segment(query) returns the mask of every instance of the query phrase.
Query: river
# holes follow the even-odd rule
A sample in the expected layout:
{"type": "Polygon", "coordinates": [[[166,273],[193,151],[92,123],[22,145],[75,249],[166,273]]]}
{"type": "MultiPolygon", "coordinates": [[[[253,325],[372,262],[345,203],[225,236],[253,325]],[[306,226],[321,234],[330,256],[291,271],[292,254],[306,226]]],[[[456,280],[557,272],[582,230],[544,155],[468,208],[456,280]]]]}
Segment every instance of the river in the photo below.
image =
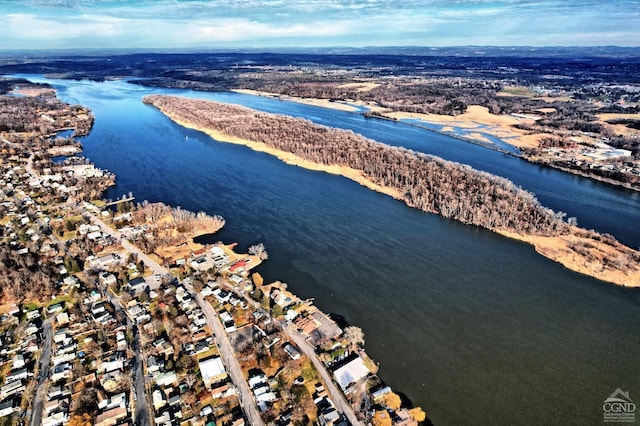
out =
{"type": "Polygon", "coordinates": [[[544,205],[577,217],[580,225],[606,232],[635,247],[640,246],[640,198],[638,194],[550,169],[422,129],[390,121],[372,120],[350,113],[234,93],[206,93],[141,87],[120,81],[104,82],[46,80],[55,86],[61,99],[91,107],[97,119],[91,134],[83,139],[85,155],[100,167],[116,173],[118,185],[107,195],[113,198],[132,190],[136,197],[223,215],[228,223],[215,239],[239,242],[241,248],[263,241],[271,256],[261,270],[268,280],[283,279],[300,297],[314,297],[321,310],[342,314],[349,323],[364,328],[367,351],[381,364],[380,377],[422,407],[436,424],[590,424],[602,422],[602,402],[618,387],[630,392],[631,399],[640,400],[640,332],[640,293],[576,274],[536,254],[532,247],[485,231],[418,211],[339,176],[305,170],[241,146],[216,142],[202,133],[180,127],[140,100],[147,93],[171,93],[238,103],[258,109],[304,117],[322,124],[351,129],[376,140],[434,154],[506,177],[537,195],[544,205]]]}

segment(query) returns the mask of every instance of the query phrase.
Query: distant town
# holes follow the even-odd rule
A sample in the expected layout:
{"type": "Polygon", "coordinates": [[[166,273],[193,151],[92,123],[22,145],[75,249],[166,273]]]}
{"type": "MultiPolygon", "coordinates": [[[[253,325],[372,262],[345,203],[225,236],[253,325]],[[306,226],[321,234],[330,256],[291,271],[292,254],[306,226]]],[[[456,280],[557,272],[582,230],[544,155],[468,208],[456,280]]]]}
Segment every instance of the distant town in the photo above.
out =
{"type": "Polygon", "coordinates": [[[253,269],[269,257],[263,244],[249,246],[248,253],[238,253],[230,243],[195,244],[195,236],[213,234],[225,224],[224,218],[136,200],[133,193],[116,200],[103,200],[101,195],[117,178],[80,157],[83,145],[74,138],[88,134],[94,119],[87,108],[61,103],[50,88],[19,81],[1,81],[11,89],[20,90],[1,97],[0,114],[0,316],[0,425],[208,425],[312,424],[329,425],[367,424],[384,425],[415,425],[426,420],[425,411],[402,398],[376,375],[378,365],[365,353],[362,329],[338,323],[314,306],[313,300],[301,300],[280,281],[268,283],[253,269]]]}
{"type": "Polygon", "coordinates": [[[455,48],[411,48],[329,49],[325,52],[306,51],[272,54],[249,51],[244,52],[163,54],[149,53],[64,57],[63,61],[55,57],[9,55],[0,61],[0,73],[39,72],[57,78],[105,80],[128,76],[133,83],[147,86],[192,89],[203,91],[225,91],[234,90],[361,113],[366,116],[402,121],[525,158],[525,160],[640,191],[640,92],[637,86],[640,69],[635,48],[596,49],[526,48],[459,47],[455,48]],[[505,143],[516,149],[504,149],[505,143]]]}

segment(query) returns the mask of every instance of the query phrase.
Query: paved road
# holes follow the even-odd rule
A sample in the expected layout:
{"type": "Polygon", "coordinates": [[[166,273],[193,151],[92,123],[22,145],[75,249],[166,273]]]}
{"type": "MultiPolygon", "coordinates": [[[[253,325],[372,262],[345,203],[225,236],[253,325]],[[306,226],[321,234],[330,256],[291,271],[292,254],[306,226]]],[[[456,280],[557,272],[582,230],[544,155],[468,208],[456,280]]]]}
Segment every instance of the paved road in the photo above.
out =
{"type": "Polygon", "coordinates": [[[354,425],[364,425],[364,423],[358,420],[352,406],[348,403],[340,389],[336,386],[327,370],[317,356],[313,347],[306,341],[304,337],[297,332],[293,325],[287,326],[282,326],[290,339],[294,341],[304,354],[309,357],[314,364],[317,370],[323,378],[327,386],[327,392],[339,411],[345,414],[350,422],[354,425]]]}
{"type": "Polygon", "coordinates": [[[52,330],[51,319],[48,319],[43,322],[43,346],[40,363],[36,393],[33,401],[31,419],[31,426],[40,426],[42,419],[43,404],[47,393],[48,387],[46,384],[49,378],[52,341],[52,330]]]}
{"type": "Polygon", "coordinates": [[[264,424],[259,414],[255,400],[246,380],[243,375],[239,364],[233,353],[232,347],[217,315],[211,306],[201,295],[196,293],[196,298],[206,317],[208,324],[214,333],[219,346],[220,354],[232,380],[238,389],[241,403],[249,422],[253,426],[259,426],[264,424]]]}
{"type": "MultiPolygon", "coordinates": [[[[251,425],[259,426],[264,424],[261,419],[251,392],[235,357],[229,341],[216,314],[213,310],[209,303],[204,300],[201,295],[196,294],[197,301],[205,314],[207,320],[219,343],[223,361],[229,371],[232,380],[240,393],[240,401],[251,425]]],[[[121,241],[122,246],[130,253],[136,253],[138,259],[143,261],[155,274],[164,275],[169,275],[169,271],[165,268],[154,261],[137,247],[121,237],[120,233],[106,225],[101,219],[90,213],[89,214],[93,222],[101,227],[102,232],[106,233],[121,241]]],[[[138,389],[140,385],[138,380],[136,380],[136,394],[138,399],[144,396],[144,387],[141,393],[138,389]]],[[[138,358],[137,371],[142,369],[142,360],[138,358]]],[[[141,419],[137,418],[137,424],[144,424],[141,419]]],[[[135,372],[137,377],[142,377],[142,373],[135,372]]],[[[188,289],[195,293],[191,287],[187,285],[188,289]]],[[[136,416],[143,414],[137,411],[136,416]]],[[[155,283],[156,288],[159,283],[155,283]]]]}
{"type": "Polygon", "coordinates": [[[144,365],[140,348],[140,343],[138,330],[137,326],[134,325],[132,330],[134,334],[134,338],[132,344],[135,354],[133,359],[134,379],[134,390],[136,398],[135,405],[135,420],[136,424],[141,426],[150,424],[149,412],[148,407],[145,390],[145,381],[143,365],[144,365]]]}
{"type": "Polygon", "coordinates": [[[143,362],[140,342],[140,338],[137,327],[126,314],[120,305],[120,298],[114,296],[110,291],[105,291],[108,300],[115,308],[116,312],[121,312],[126,319],[127,328],[132,331],[133,339],[130,345],[134,352],[132,360],[133,378],[133,390],[135,393],[135,425],[148,425],[150,420],[148,407],[146,402],[145,383],[145,378],[143,368],[143,362]]]}
{"type": "MultiPolygon", "coordinates": [[[[93,223],[100,226],[102,232],[111,236],[117,240],[119,239],[123,247],[130,253],[137,255],[137,259],[143,261],[146,266],[152,270],[154,274],[165,275],[169,274],[168,270],[153,260],[140,249],[124,238],[121,238],[120,232],[110,227],[102,220],[90,212],[85,213],[90,216],[93,223]]],[[[154,287],[150,282],[150,287],[154,289],[154,287]]],[[[156,282],[155,287],[159,286],[156,282]]]]}

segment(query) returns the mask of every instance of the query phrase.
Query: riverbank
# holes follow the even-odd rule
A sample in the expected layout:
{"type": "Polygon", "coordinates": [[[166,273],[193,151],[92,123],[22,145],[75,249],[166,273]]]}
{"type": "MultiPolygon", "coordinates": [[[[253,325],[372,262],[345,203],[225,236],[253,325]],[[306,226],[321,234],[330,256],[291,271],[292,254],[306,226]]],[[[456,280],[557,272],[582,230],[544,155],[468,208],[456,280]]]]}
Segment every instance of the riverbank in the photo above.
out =
{"type": "MultiPolygon", "coordinates": [[[[542,132],[534,132],[521,129],[515,125],[535,125],[535,117],[508,115],[498,115],[490,113],[488,108],[480,105],[469,105],[465,113],[455,116],[394,111],[381,107],[373,102],[341,100],[330,100],[318,98],[305,98],[247,89],[234,89],[233,92],[265,97],[349,112],[360,112],[364,110],[374,113],[373,117],[397,121],[409,125],[413,125],[466,142],[522,158],[534,164],[552,167],[561,171],[637,191],[638,189],[629,184],[579,170],[560,166],[546,159],[535,159],[530,156],[522,154],[522,150],[538,148],[541,141],[545,139],[556,139],[558,135],[542,132]],[[496,138],[514,150],[505,149],[487,136],[496,138]]],[[[629,136],[635,134],[634,130],[620,124],[609,124],[606,120],[617,119],[636,119],[640,114],[598,114],[598,122],[612,127],[617,134],[629,136]]],[[[375,85],[354,83],[356,88],[362,86],[363,91],[372,89],[375,85]]]]}
{"type": "Polygon", "coordinates": [[[264,97],[286,101],[295,102],[303,104],[333,109],[348,112],[359,112],[363,108],[370,109],[375,106],[355,101],[352,102],[339,100],[332,100],[317,98],[305,98],[261,91],[248,89],[231,89],[232,92],[264,97]]]}
{"type": "Polygon", "coordinates": [[[303,159],[291,153],[272,148],[262,143],[227,135],[219,131],[212,129],[198,126],[194,124],[178,118],[160,109],[163,113],[178,125],[205,133],[217,141],[246,146],[255,151],[262,152],[273,156],[288,164],[304,168],[309,170],[318,171],[345,177],[367,188],[383,194],[388,195],[396,199],[400,199],[400,193],[397,189],[379,185],[366,178],[361,171],[351,168],[343,166],[319,164],[308,160],[303,159]]]}
{"type": "Polygon", "coordinates": [[[567,269],[608,282],[625,287],[640,287],[640,269],[637,265],[640,258],[640,253],[631,249],[614,240],[596,241],[587,231],[573,226],[570,234],[548,237],[516,234],[508,231],[498,229],[494,231],[504,236],[531,244],[539,254],[561,264],[567,269]],[[609,259],[620,258],[621,252],[628,260],[629,264],[634,266],[628,271],[621,270],[624,266],[621,261],[612,264],[609,259]]]}
{"type": "Polygon", "coordinates": [[[318,98],[306,98],[248,89],[232,89],[233,92],[277,99],[349,112],[358,112],[363,108],[370,112],[374,112],[381,117],[399,121],[408,119],[422,121],[428,124],[433,124],[443,126],[438,132],[458,138],[462,136],[466,139],[474,140],[483,144],[494,144],[483,134],[487,134],[499,138],[508,144],[520,149],[537,147],[540,139],[552,135],[541,133],[534,134],[512,127],[516,124],[533,122],[535,120],[502,115],[491,114],[486,107],[478,105],[470,105],[465,113],[455,116],[391,111],[374,103],[367,103],[359,101],[335,101],[318,98]],[[464,135],[460,135],[456,128],[468,130],[464,135]]]}
{"type": "Polygon", "coordinates": [[[513,127],[517,124],[533,124],[535,120],[505,115],[496,115],[489,112],[488,108],[478,105],[469,105],[465,113],[455,116],[432,114],[401,112],[378,112],[384,116],[392,119],[401,120],[412,119],[442,126],[439,131],[445,134],[453,136],[460,136],[458,129],[465,129],[465,137],[479,141],[493,143],[482,134],[487,134],[500,139],[506,143],[520,149],[537,147],[540,140],[551,135],[543,133],[533,133],[513,127]]]}
{"type": "MultiPolygon", "coordinates": [[[[501,234],[533,245],[538,253],[560,263],[569,269],[601,280],[619,285],[634,287],[640,286],[640,264],[633,258],[640,257],[637,252],[615,241],[613,242],[595,233],[591,234],[576,227],[571,227],[560,235],[552,237],[544,237],[536,235],[518,233],[492,226],[491,230],[501,234]]],[[[402,200],[400,190],[376,184],[367,179],[360,171],[348,167],[319,164],[302,158],[292,153],[272,148],[263,143],[228,135],[220,131],[192,121],[185,117],[178,117],[174,111],[150,102],[175,122],[186,127],[204,132],[218,141],[245,145],[254,150],[270,154],[289,164],[310,169],[342,175],[359,183],[366,187],[391,196],[402,200]]]]}

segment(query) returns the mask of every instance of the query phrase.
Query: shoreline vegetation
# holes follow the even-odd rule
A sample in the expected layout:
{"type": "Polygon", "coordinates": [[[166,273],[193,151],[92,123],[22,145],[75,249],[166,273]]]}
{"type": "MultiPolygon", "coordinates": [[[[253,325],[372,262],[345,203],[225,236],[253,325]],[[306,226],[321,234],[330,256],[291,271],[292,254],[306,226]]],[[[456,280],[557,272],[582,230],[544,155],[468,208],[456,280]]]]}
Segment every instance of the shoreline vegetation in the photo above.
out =
{"type": "Polygon", "coordinates": [[[512,127],[517,124],[533,122],[535,120],[518,118],[510,116],[492,114],[487,107],[479,105],[469,105],[466,112],[456,116],[445,115],[441,114],[393,111],[371,102],[340,100],[333,100],[318,98],[308,98],[249,89],[231,89],[232,92],[283,100],[349,112],[357,112],[364,109],[373,116],[398,121],[410,119],[427,124],[434,124],[443,126],[440,130],[428,129],[436,132],[455,137],[461,137],[486,144],[494,144],[483,134],[489,134],[499,138],[513,147],[521,149],[537,147],[541,139],[552,136],[544,133],[531,134],[527,131],[512,127]],[[468,131],[461,135],[457,129],[468,131]]]}
{"type": "MultiPolygon", "coordinates": [[[[408,125],[415,125],[430,131],[521,158],[532,163],[635,191],[640,193],[640,188],[635,184],[608,177],[579,167],[568,167],[558,163],[551,157],[537,153],[543,142],[559,138],[553,132],[526,130],[533,128],[540,117],[519,114],[518,116],[494,114],[486,106],[474,104],[468,106],[464,112],[457,115],[417,112],[398,111],[381,106],[375,102],[349,99],[330,99],[296,96],[251,89],[229,89],[233,92],[293,102],[348,112],[361,113],[365,116],[401,122],[408,125]],[[486,136],[495,137],[513,148],[514,152],[504,150],[486,136]],[[439,129],[432,127],[440,125],[439,129]]],[[[637,120],[640,114],[597,114],[598,124],[609,125],[610,120],[637,120]]],[[[617,132],[628,137],[633,134],[628,128],[619,125],[614,126],[617,132]]],[[[547,103],[553,100],[567,102],[566,98],[539,99],[547,103]]],[[[367,86],[362,91],[367,91],[376,87],[367,86]]],[[[543,107],[536,111],[548,112],[543,107]]],[[[508,96],[499,92],[498,96],[508,96]]]]}
{"type": "Polygon", "coordinates": [[[180,125],[204,132],[219,141],[246,145],[252,149],[273,155],[289,164],[344,176],[366,187],[391,196],[423,211],[433,213],[465,223],[483,227],[505,236],[531,244],[542,255],[563,265],[569,269],[607,282],[630,287],[640,287],[640,253],[617,242],[613,237],[578,228],[573,219],[563,222],[563,213],[555,213],[541,206],[533,195],[517,187],[511,181],[435,157],[385,145],[365,138],[352,132],[319,126],[306,120],[260,112],[239,106],[172,96],[152,95],[144,98],[143,102],[152,105],[180,125]]]}

